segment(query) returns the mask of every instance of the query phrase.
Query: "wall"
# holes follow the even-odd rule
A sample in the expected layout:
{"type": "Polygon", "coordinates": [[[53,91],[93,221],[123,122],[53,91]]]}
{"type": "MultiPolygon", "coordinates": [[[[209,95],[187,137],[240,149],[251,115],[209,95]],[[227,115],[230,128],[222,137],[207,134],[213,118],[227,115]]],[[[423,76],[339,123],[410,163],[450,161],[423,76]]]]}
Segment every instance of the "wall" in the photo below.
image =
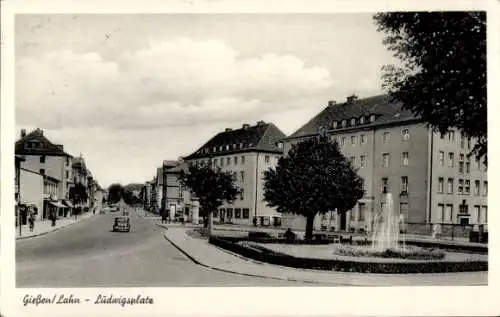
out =
{"type": "Polygon", "coordinates": [[[35,204],[38,210],[37,220],[41,218],[43,211],[43,200],[44,182],[43,177],[41,174],[22,168],[21,167],[20,174],[20,200],[21,204],[26,204],[28,205],[35,204]]]}
{"type": "Polygon", "coordinates": [[[69,178],[70,177],[66,178],[66,171],[68,171],[68,175],[71,176],[71,167],[68,165],[66,165],[66,157],[62,156],[46,156],[45,163],[40,163],[40,156],[29,155],[25,155],[25,161],[21,163],[21,167],[27,169],[38,172],[42,169],[45,169],[45,174],[56,179],[60,180],[59,191],[57,195],[58,199],[62,199],[67,198],[68,190],[67,181],[68,183],[69,178]]]}

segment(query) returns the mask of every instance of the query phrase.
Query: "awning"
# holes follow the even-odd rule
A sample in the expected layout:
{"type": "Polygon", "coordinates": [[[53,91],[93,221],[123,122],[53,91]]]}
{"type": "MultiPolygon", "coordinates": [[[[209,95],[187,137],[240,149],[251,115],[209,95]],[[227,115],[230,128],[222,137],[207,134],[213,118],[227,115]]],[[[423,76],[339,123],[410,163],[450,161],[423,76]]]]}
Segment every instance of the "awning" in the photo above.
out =
{"type": "Polygon", "coordinates": [[[58,202],[50,201],[49,203],[54,206],[58,208],[67,208],[66,206],[57,201],[58,202]]]}
{"type": "Polygon", "coordinates": [[[67,200],[64,200],[62,201],[65,206],[71,208],[73,208],[74,207],[71,202],[67,200]]]}

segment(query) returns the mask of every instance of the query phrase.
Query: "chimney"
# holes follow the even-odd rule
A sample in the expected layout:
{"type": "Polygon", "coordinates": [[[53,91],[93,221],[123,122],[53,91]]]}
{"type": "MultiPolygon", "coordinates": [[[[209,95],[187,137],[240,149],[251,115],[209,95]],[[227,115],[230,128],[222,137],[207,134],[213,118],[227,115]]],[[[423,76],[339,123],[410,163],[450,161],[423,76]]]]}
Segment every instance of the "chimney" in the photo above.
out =
{"type": "Polygon", "coordinates": [[[226,132],[232,131],[232,129],[230,128],[226,128],[225,131],[226,132]]]}
{"type": "Polygon", "coordinates": [[[331,100],[329,101],[328,102],[328,106],[330,106],[330,107],[335,105],[336,103],[336,101],[335,100],[331,100]]]}
{"type": "Polygon", "coordinates": [[[265,122],[261,120],[257,122],[257,126],[260,126],[265,124],[265,122]]]}
{"type": "Polygon", "coordinates": [[[21,135],[20,133],[21,138],[25,137],[26,135],[26,129],[21,129],[21,135]]]}
{"type": "Polygon", "coordinates": [[[358,99],[358,96],[354,94],[352,95],[347,97],[347,103],[352,103],[353,101],[358,99]]]}
{"type": "Polygon", "coordinates": [[[242,127],[242,129],[247,130],[245,129],[249,128],[250,125],[248,124],[243,124],[242,127]]]}
{"type": "Polygon", "coordinates": [[[64,148],[62,144],[56,144],[55,146],[61,150],[64,150],[64,148]]]}

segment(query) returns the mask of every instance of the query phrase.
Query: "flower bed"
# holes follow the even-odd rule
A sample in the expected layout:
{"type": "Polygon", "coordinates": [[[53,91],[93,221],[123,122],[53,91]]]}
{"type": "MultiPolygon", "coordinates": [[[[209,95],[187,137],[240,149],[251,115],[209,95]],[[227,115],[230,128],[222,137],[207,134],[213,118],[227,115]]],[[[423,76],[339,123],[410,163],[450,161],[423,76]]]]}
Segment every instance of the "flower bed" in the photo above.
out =
{"type": "Polygon", "coordinates": [[[396,249],[388,249],[381,251],[373,250],[369,247],[355,247],[347,245],[339,245],[334,248],[334,254],[346,256],[363,257],[397,258],[404,259],[429,260],[441,260],[445,258],[446,253],[440,250],[434,249],[426,249],[415,247],[408,247],[396,249]]]}

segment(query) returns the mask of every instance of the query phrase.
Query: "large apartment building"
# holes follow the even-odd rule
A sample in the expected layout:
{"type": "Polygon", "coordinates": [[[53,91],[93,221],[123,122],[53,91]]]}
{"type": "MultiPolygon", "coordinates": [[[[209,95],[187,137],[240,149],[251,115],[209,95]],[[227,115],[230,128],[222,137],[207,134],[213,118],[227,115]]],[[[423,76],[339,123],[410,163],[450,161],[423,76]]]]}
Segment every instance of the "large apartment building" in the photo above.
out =
{"type": "Polygon", "coordinates": [[[235,130],[228,128],[213,137],[196,151],[183,159],[191,163],[211,161],[214,166],[219,166],[223,171],[232,171],[237,186],[242,189],[241,195],[231,204],[223,205],[214,216],[214,221],[225,222],[231,222],[237,224],[252,224],[254,217],[259,225],[278,225],[281,221],[281,215],[273,208],[267,206],[263,199],[263,174],[265,170],[275,166],[279,157],[283,155],[283,150],[278,146],[279,141],[286,136],[273,124],[260,121],[254,126],[245,124],[240,128],[235,130]]]}
{"type": "MultiPolygon", "coordinates": [[[[364,181],[365,195],[352,210],[343,215],[339,216],[334,212],[316,218],[315,227],[333,227],[337,230],[372,230],[373,215],[380,211],[387,202],[385,193],[392,193],[394,206],[401,214],[408,226],[427,224],[471,224],[487,224],[487,178],[486,167],[479,158],[469,155],[474,145],[474,141],[464,137],[454,130],[442,136],[397,103],[392,103],[387,95],[361,99],[350,97],[340,105],[331,100],[326,108],[294,133],[283,140],[284,154],[288,152],[292,145],[307,138],[318,136],[320,130],[326,130],[329,138],[337,141],[342,152],[354,164],[364,181]]],[[[283,217],[284,226],[305,228],[305,218],[288,214],[283,217]]]]}

